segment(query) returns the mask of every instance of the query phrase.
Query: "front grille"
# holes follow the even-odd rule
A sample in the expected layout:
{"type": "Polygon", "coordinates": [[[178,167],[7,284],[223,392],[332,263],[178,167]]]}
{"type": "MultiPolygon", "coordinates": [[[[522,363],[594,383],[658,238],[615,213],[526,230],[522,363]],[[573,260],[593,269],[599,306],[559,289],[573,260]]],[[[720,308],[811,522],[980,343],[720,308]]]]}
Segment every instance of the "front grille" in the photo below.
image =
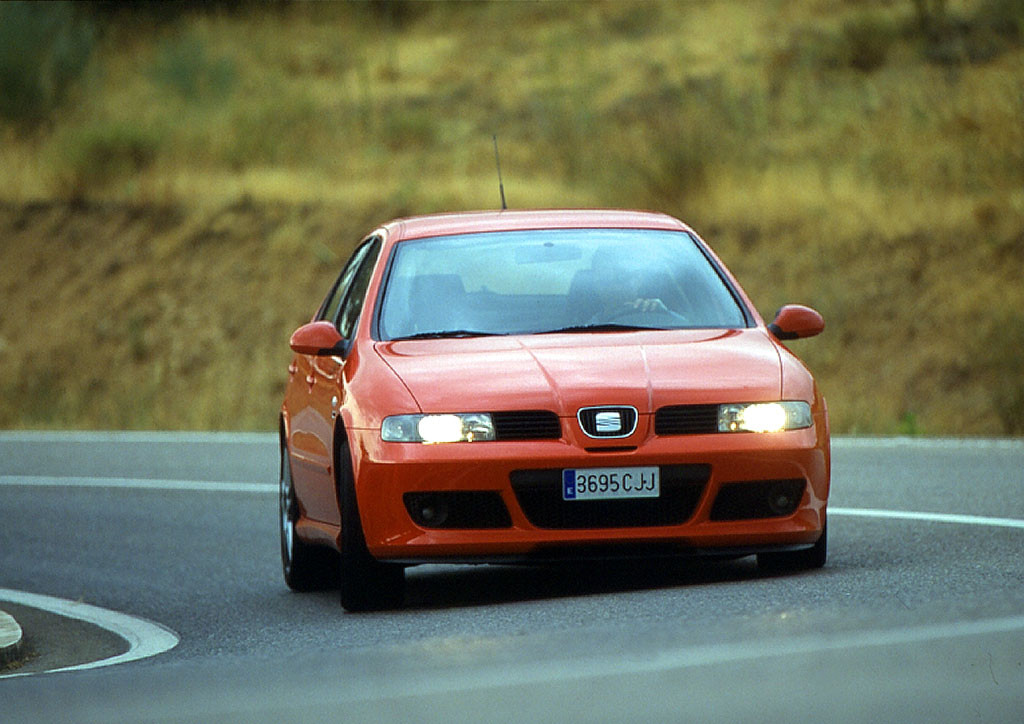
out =
{"type": "Polygon", "coordinates": [[[495,440],[557,439],[561,437],[561,428],[560,421],[556,413],[542,410],[532,411],[507,411],[490,413],[495,429],[495,440]]]}
{"type": "Polygon", "coordinates": [[[655,434],[660,436],[696,434],[709,434],[718,432],[718,405],[688,405],[664,407],[657,410],[655,417],[655,434]]]}
{"type": "Polygon", "coordinates": [[[660,466],[661,494],[659,498],[607,500],[566,501],[562,499],[562,469],[520,470],[511,472],[511,483],[518,502],[530,523],[538,528],[555,529],[581,529],[627,527],[650,527],[682,524],[692,516],[710,477],[711,465],[701,464],[660,466]]]}

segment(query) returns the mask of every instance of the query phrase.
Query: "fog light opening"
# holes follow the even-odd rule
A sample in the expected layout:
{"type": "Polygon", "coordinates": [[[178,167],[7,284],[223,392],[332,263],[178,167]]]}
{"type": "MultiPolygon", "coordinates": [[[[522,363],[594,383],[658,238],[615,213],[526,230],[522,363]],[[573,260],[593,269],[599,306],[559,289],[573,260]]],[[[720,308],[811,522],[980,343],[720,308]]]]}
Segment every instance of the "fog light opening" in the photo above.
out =
{"type": "Polygon", "coordinates": [[[505,528],[511,527],[512,523],[509,513],[498,491],[448,491],[410,492],[403,494],[403,500],[407,511],[413,523],[422,528],[434,529],[505,528]]]}
{"type": "Polygon", "coordinates": [[[774,515],[781,516],[788,515],[794,512],[800,501],[802,494],[802,490],[798,491],[794,490],[793,485],[778,485],[770,487],[768,498],[768,504],[769,508],[774,515]]]}
{"type": "Polygon", "coordinates": [[[433,527],[438,527],[443,525],[447,520],[449,513],[447,504],[438,500],[424,500],[419,507],[419,518],[426,524],[433,527]]]}

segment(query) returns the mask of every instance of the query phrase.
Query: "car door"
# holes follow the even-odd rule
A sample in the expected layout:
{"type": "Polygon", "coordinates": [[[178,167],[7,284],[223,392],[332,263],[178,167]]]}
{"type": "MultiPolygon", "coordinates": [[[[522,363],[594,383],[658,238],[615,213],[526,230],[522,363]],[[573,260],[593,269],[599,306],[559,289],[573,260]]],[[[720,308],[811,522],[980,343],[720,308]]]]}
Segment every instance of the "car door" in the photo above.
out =
{"type": "MultiPolygon", "coordinates": [[[[333,470],[333,440],[335,424],[342,402],[341,378],[345,360],[340,356],[295,355],[292,385],[290,447],[292,455],[294,484],[306,516],[312,519],[339,525],[333,470]]],[[[355,325],[350,321],[352,308],[361,309],[369,278],[379,251],[379,239],[371,238],[362,244],[355,252],[322,306],[316,318],[334,323],[345,339],[350,341],[355,325]]]]}

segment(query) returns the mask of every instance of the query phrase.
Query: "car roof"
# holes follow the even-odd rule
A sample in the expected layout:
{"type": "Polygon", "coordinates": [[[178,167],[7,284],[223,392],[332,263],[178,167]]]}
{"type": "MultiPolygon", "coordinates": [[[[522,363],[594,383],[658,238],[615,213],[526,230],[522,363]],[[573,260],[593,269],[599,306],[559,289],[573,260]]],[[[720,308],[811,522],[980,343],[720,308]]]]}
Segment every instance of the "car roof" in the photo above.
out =
{"type": "Polygon", "coordinates": [[[548,210],[508,210],[436,214],[398,219],[384,225],[383,229],[389,238],[394,241],[419,238],[498,231],[549,229],[564,228],[625,228],[691,231],[687,225],[675,218],[663,213],[629,210],[612,210],[552,209],[548,210]]]}

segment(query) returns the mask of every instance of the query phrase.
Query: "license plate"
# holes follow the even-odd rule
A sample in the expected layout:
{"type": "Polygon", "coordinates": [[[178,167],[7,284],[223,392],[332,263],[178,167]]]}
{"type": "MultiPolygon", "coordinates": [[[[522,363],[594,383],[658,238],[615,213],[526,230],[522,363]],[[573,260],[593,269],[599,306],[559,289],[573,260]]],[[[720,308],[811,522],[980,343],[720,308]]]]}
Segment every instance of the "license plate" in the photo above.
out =
{"type": "Polygon", "coordinates": [[[563,501],[647,498],[657,498],[660,494],[660,483],[659,468],[655,466],[645,467],[578,469],[564,469],[562,477],[563,501]]]}

